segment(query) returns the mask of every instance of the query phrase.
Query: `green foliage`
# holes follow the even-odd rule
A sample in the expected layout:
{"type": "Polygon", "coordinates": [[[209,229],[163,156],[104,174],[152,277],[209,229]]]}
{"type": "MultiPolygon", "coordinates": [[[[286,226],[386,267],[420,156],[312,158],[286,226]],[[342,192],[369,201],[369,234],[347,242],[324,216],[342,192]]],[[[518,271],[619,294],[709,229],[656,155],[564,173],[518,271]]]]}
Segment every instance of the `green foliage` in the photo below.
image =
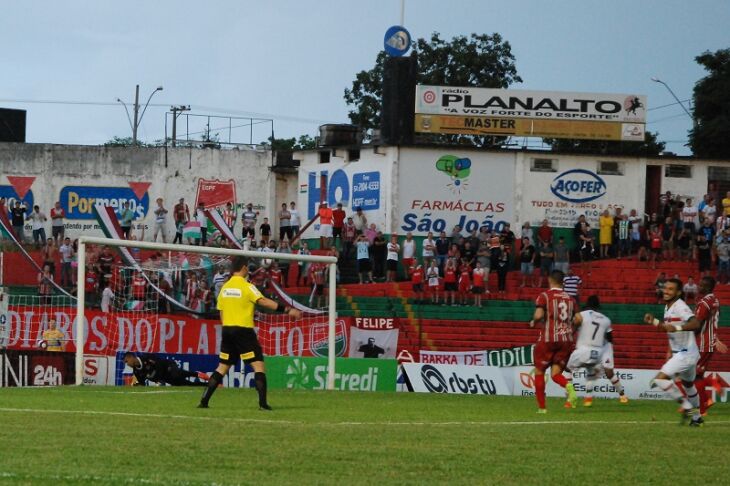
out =
{"type": "Polygon", "coordinates": [[[591,409],[564,410],[560,398],[548,399],[548,415],[535,415],[535,398],[401,393],[271,391],[270,401],[275,411],[266,414],[257,410],[255,390],[221,389],[217,391],[208,410],[195,409],[201,389],[167,388],[115,388],[111,387],[4,388],[0,415],[0,439],[4,445],[0,473],[3,484],[339,484],[649,484],[721,484],[727,472],[720,454],[727,448],[728,407],[720,402],[711,409],[704,429],[679,428],[675,402],[646,400],[620,405],[617,401],[596,399],[591,409]]]}
{"type": "Polygon", "coordinates": [[[131,137],[122,137],[114,136],[113,138],[103,144],[103,146],[108,147],[129,147],[133,146],[140,147],[158,147],[166,145],[164,140],[157,140],[151,143],[144,142],[139,140],[135,143],[131,137]]]}
{"type": "MultiPolygon", "coordinates": [[[[439,33],[434,32],[429,39],[420,38],[415,41],[412,46],[418,57],[417,84],[448,86],[464,86],[494,88],[505,88],[522,81],[517,72],[510,44],[497,33],[491,35],[473,33],[469,36],[457,36],[449,41],[442,39],[439,33]]],[[[376,59],[373,69],[357,73],[351,89],[345,89],[344,98],[348,105],[354,108],[348,113],[351,122],[366,130],[379,129],[382,104],[382,85],[384,64],[388,54],[381,50],[376,59]]],[[[429,135],[419,136],[420,142],[488,146],[501,143],[505,138],[461,135],[429,135]]]]}
{"type": "Polygon", "coordinates": [[[730,49],[723,49],[712,53],[707,51],[695,58],[696,62],[705,68],[708,74],[696,83],[693,94],[694,100],[694,114],[696,125],[689,133],[689,144],[695,156],[710,158],[730,159],[730,49]]]}
{"type": "Polygon", "coordinates": [[[309,135],[305,134],[296,139],[295,137],[282,139],[269,137],[266,142],[262,142],[261,145],[268,147],[275,151],[286,151],[303,150],[314,149],[317,145],[316,140],[309,135]]]}
{"type": "Polygon", "coordinates": [[[654,156],[661,154],[665,147],[666,143],[658,141],[658,133],[646,132],[644,142],[607,141],[597,140],[569,139],[543,139],[545,143],[549,145],[553,151],[568,153],[615,155],[654,156]]]}

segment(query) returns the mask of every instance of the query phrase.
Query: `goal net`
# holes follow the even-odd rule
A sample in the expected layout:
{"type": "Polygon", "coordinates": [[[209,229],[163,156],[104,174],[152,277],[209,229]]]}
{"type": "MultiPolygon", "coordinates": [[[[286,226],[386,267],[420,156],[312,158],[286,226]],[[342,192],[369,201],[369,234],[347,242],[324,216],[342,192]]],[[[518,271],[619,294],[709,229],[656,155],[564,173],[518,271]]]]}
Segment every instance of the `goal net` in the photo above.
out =
{"type": "Polygon", "coordinates": [[[258,336],[265,356],[320,356],[329,358],[328,387],[334,386],[335,356],[344,354],[346,346],[346,332],[337,325],[335,303],[335,257],[325,256],[286,254],[189,245],[179,245],[101,238],[82,237],[79,241],[77,280],[85,283],[77,287],[76,315],[85,315],[84,326],[75,333],[76,369],[76,384],[83,381],[82,366],[84,353],[107,355],[117,355],[124,352],[214,356],[219,352],[221,329],[216,304],[217,293],[230,276],[230,264],[233,257],[240,255],[250,257],[249,278],[268,298],[296,307],[302,311],[302,319],[291,319],[286,315],[257,311],[254,319],[258,336]],[[322,284],[312,293],[310,287],[287,287],[289,272],[298,272],[306,265],[323,274],[322,284]]]}

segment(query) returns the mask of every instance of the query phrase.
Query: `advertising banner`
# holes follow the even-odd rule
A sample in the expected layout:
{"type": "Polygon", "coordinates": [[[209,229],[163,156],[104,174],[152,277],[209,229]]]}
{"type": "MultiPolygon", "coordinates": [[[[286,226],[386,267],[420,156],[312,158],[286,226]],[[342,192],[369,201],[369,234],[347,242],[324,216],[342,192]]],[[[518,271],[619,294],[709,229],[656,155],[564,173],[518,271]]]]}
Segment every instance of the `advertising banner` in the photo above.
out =
{"type": "Polygon", "coordinates": [[[483,366],[487,364],[486,355],[487,351],[473,351],[459,352],[441,351],[419,350],[419,359],[420,363],[439,364],[462,365],[477,366],[483,366]]]}
{"type": "MultiPolygon", "coordinates": [[[[303,225],[318,214],[319,204],[323,194],[330,208],[334,208],[341,202],[348,217],[352,216],[358,207],[362,209],[368,224],[374,224],[379,228],[387,228],[390,207],[391,175],[391,166],[389,161],[347,163],[343,161],[333,160],[323,168],[312,171],[301,169],[298,177],[299,189],[298,207],[303,225]]],[[[319,228],[318,219],[305,233],[306,239],[316,235],[319,228]]]]}
{"type": "MultiPolygon", "coordinates": [[[[219,364],[218,355],[175,354],[165,354],[155,353],[154,356],[158,358],[175,361],[180,368],[186,370],[203,372],[208,374],[214,371],[219,364]]],[[[227,375],[223,376],[222,386],[226,387],[243,388],[253,388],[254,373],[252,368],[240,360],[232,366],[227,375]]],[[[117,353],[115,358],[109,358],[115,360],[116,364],[116,371],[113,383],[119,385],[132,385],[133,372],[131,368],[125,365],[123,358],[125,353],[117,353]]],[[[152,382],[147,385],[158,386],[156,382],[152,382]]]]}
{"type": "Polygon", "coordinates": [[[510,390],[504,380],[501,369],[493,367],[457,365],[426,364],[421,363],[403,363],[402,367],[408,390],[415,392],[493,395],[510,395],[510,390]]]}
{"type": "MultiPolygon", "coordinates": [[[[221,327],[218,319],[200,319],[184,314],[106,314],[98,310],[87,310],[84,323],[86,339],[84,353],[96,355],[113,355],[118,351],[127,351],[149,353],[203,354],[217,354],[219,350],[221,327]]],[[[258,323],[258,336],[265,355],[312,356],[328,356],[328,325],[325,317],[296,321],[278,317],[276,322],[258,323]]],[[[47,325],[48,319],[52,317],[56,319],[58,329],[65,335],[66,351],[75,351],[75,334],[72,323],[75,318],[75,308],[65,307],[39,307],[13,306],[8,313],[10,327],[8,341],[8,348],[24,350],[34,349],[47,325]]],[[[347,352],[348,322],[339,318],[336,322],[336,351],[341,357],[347,352]]]]}
{"type": "Polygon", "coordinates": [[[361,329],[354,326],[350,328],[350,346],[348,356],[351,358],[383,358],[394,359],[396,355],[399,331],[398,329],[381,330],[361,329]]]}
{"type": "Polygon", "coordinates": [[[415,132],[423,133],[516,136],[624,141],[643,141],[645,136],[645,125],[638,123],[562,120],[550,119],[537,119],[471,116],[455,115],[437,115],[415,114],[415,132]]]}
{"type": "Polygon", "coordinates": [[[113,356],[100,356],[84,355],[84,364],[83,383],[86,385],[115,385],[116,361],[113,356]]]}
{"type": "Polygon", "coordinates": [[[525,186],[523,208],[525,219],[537,225],[547,219],[549,226],[561,228],[573,228],[581,215],[585,215],[587,221],[594,229],[598,228],[599,216],[606,209],[612,215],[617,208],[622,208],[627,215],[630,208],[639,209],[644,206],[642,192],[636,190],[634,182],[639,183],[645,176],[641,174],[638,167],[628,164],[622,167],[623,175],[609,174],[600,174],[576,163],[560,160],[560,172],[525,172],[524,177],[529,177],[530,183],[525,186]]]}
{"type": "MultiPolygon", "coordinates": [[[[619,377],[624,388],[626,396],[630,399],[668,400],[669,396],[660,390],[650,388],[650,381],[658,374],[656,370],[625,369],[614,371],[619,377]]],[[[513,395],[526,396],[534,396],[534,369],[530,367],[515,367],[513,368],[502,368],[506,383],[511,387],[513,395]]],[[[594,381],[593,397],[614,399],[618,398],[618,393],[607,378],[594,381]]],[[[585,378],[586,373],[584,369],[573,372],[573,384],[579,396],[584,396],[586,391],[585,378]]],[[[565,397],[565,390],[548,378],[546,378],[546,395],[552,397],[565,397]]],[[[730,377],[730,373],[721,373],[717,374],[730,377]]],[[[727,395],[726,388],[723,397],[727,395]]]]}
{"type": "Polygon", "coordinates": [[[144,219],[149,211],[150,198],[147,189],[151,183],[146,183],[140,188],[137,183],[132,183],[127,187],[90,186],[86,185],[72,186],[65,186],[60,190],[59,200],[68,220],[96,220],[93,209],[95,205],[113,207],[118,213],[123,207],[124,203],[129,203],[129,208],[134,214],[134,220],[144,219]]]}
{"type": "Polygon", "coordinates": [[[514,218],[514,189],[515,171],[514,156],[509,154],[471,154],[467,157],[457,152],[447,152],[439,150],[402,150],[398,168],[400,182],[397,194],[398,200],[398,221],[396,227],[398,233],[411,232],[415,235],[425,236],[432,231],[436,237],[441,230],[449,233],[458,224],[464,236],[485,226],[489,230],[500,230],[514,218]]]}
{"type": "MultiPolygon", "coordinates": [[[[395,391],[397,364],[396,360],[374,359],[339,358],[336,360],[335,389],[351,391],[395,391]]],[[[272,389],[297,389],[320,390],[326,390],[328,365],[326,358],[312,358],[272,357],[266,359],[268,386],[272,389]]]]}
{"type": "Polygon", "coordinates": [[[75,357],[73,353],[63,352],[53,352],[29,350],[20,351],[12,350],[6,350],[0,354],[0,388],[4,387],[49,386],[70,385],[75,383],[75,357]]]}
{"type": "Polygon", "coordinates": [[[491,350],[486,352],[486,364],[489,366],[505,367],[530,365],[534,364],[533,355],[534,345],[528,345],[526,346],[522,346],[497,350],[491,350]]]}
{"type": "Polygon", "coordinates": [[[454,87],[419,85],[416,88],[416,100],[415,113],[445,115],[478,115],[482,116],[536,119],[580,120],[587,121],[635,123],[646,124],[646,113],[647,99],[645,95],[627,94],[583,93],[551,91],[536,91],[497,89],[469,87],[454,87]]]}
{"type": "Polygon", "coordinates": [[[0,287],[0,349],[5,348],[8,344],[10,328],[9,319],[9,297],[6,293],[4,287],[0,287]]]}

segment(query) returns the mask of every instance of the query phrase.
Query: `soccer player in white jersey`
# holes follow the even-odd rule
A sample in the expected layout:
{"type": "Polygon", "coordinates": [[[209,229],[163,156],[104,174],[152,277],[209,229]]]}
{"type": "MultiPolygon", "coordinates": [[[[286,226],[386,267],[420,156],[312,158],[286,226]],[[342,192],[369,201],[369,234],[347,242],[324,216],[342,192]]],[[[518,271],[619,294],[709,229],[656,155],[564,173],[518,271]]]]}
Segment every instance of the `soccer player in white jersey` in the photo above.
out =
{"type": "Polygon", "coordinates": [[[586,368],[586,395],[583,403],[586,408],[592,406],[594,381],[604,372],[619,393],[621,403],[629,403],[618,377],[613,373],[613,365],[612,332],[610,319],[600,312],[600,302],[598,296],[592,295],[587,298],[585,310],[575,315],[574,324],[578,329],[579,334],[576,343],[576,348],[571,355],[566,368],[572,372],[580,368],[586,368]]]}
{"type": "Polygon", "coordinates": [[[644,316],[644,321],[655,326],[660,330],[668,333],[670,350],[672,354],[671,358],[665,363],[651,384],[652,388],[657,387],[664,391],[681,404],[682,412],[682,423],[691,418],[689,426],[700,426],[704,423],[699,410],[699,396],[694,383],[696,372],[697,363],[700,357],[694,331],[700,328],[700,324],[692,311],[682,299],[682,281],[676,278],[671,278],[666,281],[663,287],[663,298],[665,306],[663,322],[648,313],[644,316]],[[676,377],[680,378],[685,389],[686,399],[674,382],[676,377]]]}

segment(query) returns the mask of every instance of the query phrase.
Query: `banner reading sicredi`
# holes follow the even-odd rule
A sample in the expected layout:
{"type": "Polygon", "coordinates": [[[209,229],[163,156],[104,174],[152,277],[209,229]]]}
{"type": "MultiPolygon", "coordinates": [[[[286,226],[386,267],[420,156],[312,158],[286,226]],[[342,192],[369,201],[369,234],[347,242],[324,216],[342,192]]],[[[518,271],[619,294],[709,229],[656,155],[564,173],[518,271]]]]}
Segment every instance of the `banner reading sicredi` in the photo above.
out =
{"type": "MultiPolygon", "coordinates": [[[[350,391],[395,391],[397,361],[387,359],[369,359],[343,358],[336,360],[335,389],[350,391]]],[[[328,366],[327,358],[279,357],[266,358],[268,384],[271,389],[297,389],[320,390],[326,390],[328,366]]]]}

